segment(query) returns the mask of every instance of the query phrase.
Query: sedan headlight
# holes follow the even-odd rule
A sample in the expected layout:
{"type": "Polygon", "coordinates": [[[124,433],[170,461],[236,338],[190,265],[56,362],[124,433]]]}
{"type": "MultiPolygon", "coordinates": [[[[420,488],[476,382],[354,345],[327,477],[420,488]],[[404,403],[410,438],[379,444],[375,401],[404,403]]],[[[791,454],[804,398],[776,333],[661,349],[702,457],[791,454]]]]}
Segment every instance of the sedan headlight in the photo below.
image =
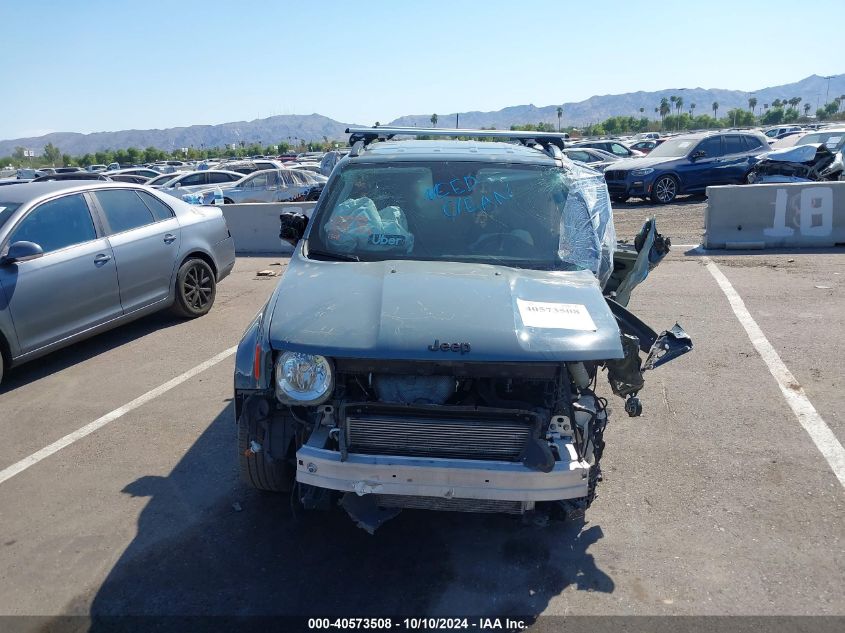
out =
{"type": "Polygon", "coordinates": [[[641,168],[639,169],[635,169],[630,172],[632,176],[636,177],[640,177],[645,176],[654,172],[654,168],[641,168]]]}
{"type": "Polygon", "coordinates": [[[334,379],[331,361],[323,356],[288,351],[280,354],[276,361],[275,372],[276,394],[277,399],[284,404],[304,406],[320,404],[325,401],[331,396],[334,386],[334,379]]]}

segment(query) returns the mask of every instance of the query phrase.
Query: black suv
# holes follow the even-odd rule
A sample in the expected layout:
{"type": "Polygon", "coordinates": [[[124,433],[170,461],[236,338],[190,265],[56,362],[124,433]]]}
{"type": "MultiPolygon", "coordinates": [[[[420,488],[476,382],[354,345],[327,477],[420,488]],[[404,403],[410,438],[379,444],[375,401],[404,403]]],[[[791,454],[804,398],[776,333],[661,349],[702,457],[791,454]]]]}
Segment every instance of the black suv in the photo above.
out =
{"type": "Polygon", "coordinates": [[[604,173],[612,200],[622,203],[630,197],[640,197],[661,204],[672,202],[679,194],[703,193],[707,186],[745,183],[748,172],[757,161],[760,154],[770,150],[765,136],[758,132],[709,132],[683,135],[668,139],[653,150],[646,157],[616,162],[604,173]]]}

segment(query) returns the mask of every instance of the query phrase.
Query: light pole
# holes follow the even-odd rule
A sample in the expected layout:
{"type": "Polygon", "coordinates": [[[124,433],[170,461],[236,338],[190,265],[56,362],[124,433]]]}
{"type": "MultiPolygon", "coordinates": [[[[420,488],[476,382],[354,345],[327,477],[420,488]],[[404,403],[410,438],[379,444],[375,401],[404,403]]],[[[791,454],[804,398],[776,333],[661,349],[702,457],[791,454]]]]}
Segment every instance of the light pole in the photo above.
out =
{"type": "Polygon", "coordinates": [[[829,96],[829,92],[830,80],[834,77],[832,76],[827,76],[823,78],[827,80],[826,100],[825,103],[827,106],[829,96]]]}

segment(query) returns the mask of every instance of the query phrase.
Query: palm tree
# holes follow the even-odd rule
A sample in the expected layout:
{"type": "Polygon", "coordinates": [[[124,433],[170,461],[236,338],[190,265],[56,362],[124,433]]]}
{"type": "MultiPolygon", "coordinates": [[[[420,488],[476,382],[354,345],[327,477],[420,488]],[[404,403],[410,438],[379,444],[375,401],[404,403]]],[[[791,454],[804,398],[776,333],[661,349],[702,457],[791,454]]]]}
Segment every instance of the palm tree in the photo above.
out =
{"type": "Polygon", "coordinates": [[[845,103],[845,94],[841,95],[840,96],[840,105],[844,103],[845,103]]]}
{"type": "Polygon", "coordinates": [[[430,122],[432,123],[433,127],[436,127],[437,125],[438,120],[438,116],[435,112],[430,118],[430,122]]]}
{"type": "MultiPolygon", "coordinates": [[[[661,126],[665,118],[671,111],[669,101],[664,96],[661,100],[659,108],[659,112],[661,119],[661,126]]],[[[676,97],[672,97],[673,101],[676,97]]],[[[674,101],[671,102],[674,104],[674,101]]]]}
{"type": "Polygon", "coordinates": [[[714,101],[711,106],[712,109],[714,114],[714,119],[718,118],[717,114],[719,107],[719,103],[716,101],[714,101]]]}
{"type": "Polygon", "coordinates": [[[561,121],[563,112],[563,108],[559,105],[556,110],[558,121],[558,130],[560,133],[561,129],[561,121]]]}
{"type": "Polygon", "coordinates": [[[640,114],[643,115],[645,109],[644,107],[640,107],[639,110],[640,114]]]}
{"type": "Polygon", "coordinates": [[[690,113],[692,117],[694,115],[694,111],[696,107],[696,105],[695,103],[691,103],[690,106],[690,113]]]}
{"type": "Polygon", "coordinates": [[[811,108],[812,107],[810,103],[805,103],[804,106],[804,113],[807,117],[811,108]]]}
{"type": "Polygon", "coordinates": [[[772,102],[772,106],[775,108],[780,108],[782,104],[781,100],[780,99],[776,99],[772,102]]]}
{"type": "Polygon", "coordinates": [[[680,96],[676,98],[675,104],[676,110],[678,114],[679,115],[683,106],[684,102],[682,98],[680,96]]]}
{"type": "Polygon", "coordinates": [[[756,97],[752,97],[748,99],[748,102],[749,108],[752,112],[753,115],[758,101],[756,97]]]}
{"type": "Polygon", "coordinates": [[[654,113],[659,116],[659,111],[660,113],[659,107],[655,107],[654,109],[654,113]]]}

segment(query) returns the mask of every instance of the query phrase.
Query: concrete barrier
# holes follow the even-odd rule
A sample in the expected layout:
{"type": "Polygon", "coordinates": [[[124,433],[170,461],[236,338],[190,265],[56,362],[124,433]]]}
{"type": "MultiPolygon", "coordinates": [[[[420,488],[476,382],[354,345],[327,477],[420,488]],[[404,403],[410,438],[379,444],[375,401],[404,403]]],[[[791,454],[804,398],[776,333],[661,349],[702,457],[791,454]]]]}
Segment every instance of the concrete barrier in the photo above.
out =
{"type": "Polygon", "coordinates": [[[237,254],[258,254],[260,253],[289,255],[293,249],[279,239],[279,215],[285,211],[298,211],[310,216],[317,202],[302,202],[300,203],[267,203],[245,204],[228,204],[221,207],[234,241],[237,254]]]}
{"type": "Polygon", "coordinates": [[[716,186],[707,188],[708,201],[705,216],[705,232],[702,246],[709,249],[743,249],[825,247],[845,245],[845,182],[819,182],[815,183],[798,183],[716,186]]]}

